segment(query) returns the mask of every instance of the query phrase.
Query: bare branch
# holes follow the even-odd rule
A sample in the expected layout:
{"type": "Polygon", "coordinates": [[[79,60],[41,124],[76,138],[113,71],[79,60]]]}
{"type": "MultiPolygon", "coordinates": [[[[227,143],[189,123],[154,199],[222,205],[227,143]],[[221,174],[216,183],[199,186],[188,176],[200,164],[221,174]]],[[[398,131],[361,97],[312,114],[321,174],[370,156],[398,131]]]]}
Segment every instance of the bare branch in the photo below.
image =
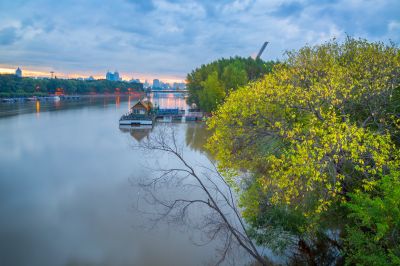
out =
{"type": "Polygon", "coordinates": [[[179,198],[171,201],[161,200],[154,195],[152,190],[150,194],[153,202],[159,205],[164,209],[155,220],[156,222],[169,217],[176,221],[186,221],[188,218],[188,210],[196,204],[196,208],[202,207],[211,211],[210,215],[203,215],[203,224],[198,226],[198,229],[208,233],[208,240],[200,245],[209,243],[215,239],[218,234],[224,233],[226,238],[221,258],[216,265],[220,265],[225,259],[233,241],[243,248],[247,253],[263,265],[268,265],[268,263],[260,253],[247,232],[245,224],[242,219],[231,188],[218,170],[215,164],[211,161],[212,168],[204,166],[199,167],[205,171],[198,172],[183,156],[183,149],[179,147],[175,132],[172,128],[163,128],[159,133],[152,136],[146,141],[140,143],[138,148],[150,151],[159,151],[164,152],[174,157],[182,166],[182,168],[176,167],[166,169],[162,168],[156,170],[162,174],[142,186],[155,189],[155,185],[162,181],[166,182],[176,180],[180,183],[188,178],[193,178],[194,184],[183,184],[187,186],[198,188],[202,194],[202,198],[190,199],[191,194],[186,198],[179,198]]]}

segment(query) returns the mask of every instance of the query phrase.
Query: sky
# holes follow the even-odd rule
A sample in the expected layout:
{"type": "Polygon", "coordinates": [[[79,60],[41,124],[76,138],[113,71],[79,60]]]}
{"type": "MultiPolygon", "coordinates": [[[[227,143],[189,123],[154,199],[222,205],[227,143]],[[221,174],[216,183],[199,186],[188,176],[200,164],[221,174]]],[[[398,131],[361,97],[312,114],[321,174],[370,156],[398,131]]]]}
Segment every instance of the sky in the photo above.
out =
{"type": "Polygon", "coordinates": [[[239,56],[255,56],[265,40],[270,42],[261,58],[265,60],[282,59],[285,51],[299,48],[307,44],[312,45],[322,43],[333,38],[343,40],[346,35],[365,38],[371,41],[400,42],[400,0],[394,0],[197,0],[114,0],[110,1],[90,0],[0,0],[0,72],[12,71],[19,65],[26,75],[47,75],[51,70],[64,77],[84,77],[88,76],[103,77],[107,71],[119,71],[125,79],[135,78],[148,79],[158,78],[168,81],[184,80],[187,73],[200,66],[222,57],[239,56]]]}

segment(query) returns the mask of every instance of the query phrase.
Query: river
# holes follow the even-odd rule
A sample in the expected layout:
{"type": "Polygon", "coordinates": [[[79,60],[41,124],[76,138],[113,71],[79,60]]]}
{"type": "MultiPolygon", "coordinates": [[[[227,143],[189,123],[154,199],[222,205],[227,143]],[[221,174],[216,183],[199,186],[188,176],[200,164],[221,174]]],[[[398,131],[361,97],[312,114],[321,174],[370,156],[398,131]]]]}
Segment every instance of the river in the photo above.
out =
{"type": "MultiPolygon", "coordinates": [[[[176,161],[159,153],[147,153],[134,147],[152,136],[161,126],[157,125],[151,130],[133,130],[119,129],[118,119],[132,104],[135,99],[120,97],[90,97],[74,102],[61,102],[10,104],[0,104],[0,265],[18,266],[23,265],[37,266],[78,265],[203,265],[217,261],[220,254],[218,250],[219,240],[201,247],[193,244],[193,230],[186,226],[161,221],[155,225],[148,226],[153,222],[146,214],[158,209],[154,205],[144,200],[146,196],[138,184],[143,180],[155,178],[157,174],[153,171],[154,165],[174,166],[176,161]]],[[[207,164],[207,155],[201,147],[208,135],[202,123],[177,123],[169,125],[176,133],[188,160],[207,164]]],[[[170,96],[165,100],[159,99],[159,106],[186,108],[183,97],[170,96]]],[[[162,188],[162,194],[169,197],[184,196],[186,191],[171,186],[162,188]]]]}

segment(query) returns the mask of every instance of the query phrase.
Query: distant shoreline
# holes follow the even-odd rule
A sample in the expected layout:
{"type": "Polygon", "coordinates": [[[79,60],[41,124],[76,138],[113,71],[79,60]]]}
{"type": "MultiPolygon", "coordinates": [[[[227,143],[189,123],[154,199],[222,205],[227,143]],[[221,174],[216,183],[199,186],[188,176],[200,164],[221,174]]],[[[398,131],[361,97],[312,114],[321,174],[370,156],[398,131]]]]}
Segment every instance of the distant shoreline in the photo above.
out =
{"type": "Polygon", "coordinates": [[[132,94],[85,94],[63,95],[48,95],[38,96],[34,95],[30,96],[8,97],[4,97],[0,98],[0,103],[10,104],[17,103],[31,102],[40,101],[79,101],[83,99],[92,98],[106,98],[125,97],[140,98],[145,95],[144,91],[139,93],[132,94]]]}

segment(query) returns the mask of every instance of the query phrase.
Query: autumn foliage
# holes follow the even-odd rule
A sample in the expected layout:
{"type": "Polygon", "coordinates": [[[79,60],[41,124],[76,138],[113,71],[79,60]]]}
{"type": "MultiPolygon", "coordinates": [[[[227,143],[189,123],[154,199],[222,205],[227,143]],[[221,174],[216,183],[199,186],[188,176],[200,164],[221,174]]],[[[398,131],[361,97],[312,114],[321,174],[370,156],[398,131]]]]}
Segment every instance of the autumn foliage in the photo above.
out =
{"type": "MultiPolygon", "coordinates": [[[[287,52],[287,59],[274,67],[273,71],[261,80],[249,84],[231,93],[224,104],[219,107],[208,124],[213,133],[207,145],[214,154],[227,179],[239,192],[244,215],[260,244],[270,247],[276,251],[289,249],[296,250],[293,259],[308,264],[322,265],[332,263],[343,263],[342,259],[359,253],[346,238],[355,225],[353,210],[346,205],[359,197],[353,195],[375,195],[380,189],[382,177],[392,176],[394,186],[399,186],[398,175],[392,175],[399,169],[400,91],[400,51],[395,45],[357,40],[349,37],[342,44],[334,40],[318,46],[306,46],[297,51],[287,52]],[[349,254],[344,250],[353,250],[349,254]]],[[[400,244],[399,223],[388,226],[397,226],[395,243],[400,244]]],[[[393,258],[400,258],[400,250],[390,252],[393,258]]],[[[396,194],[397,198],[397,208],[400,203],[400,195],[396,194]]],[[[357,263],[367,263],[361,259],[357,263]]]]}

